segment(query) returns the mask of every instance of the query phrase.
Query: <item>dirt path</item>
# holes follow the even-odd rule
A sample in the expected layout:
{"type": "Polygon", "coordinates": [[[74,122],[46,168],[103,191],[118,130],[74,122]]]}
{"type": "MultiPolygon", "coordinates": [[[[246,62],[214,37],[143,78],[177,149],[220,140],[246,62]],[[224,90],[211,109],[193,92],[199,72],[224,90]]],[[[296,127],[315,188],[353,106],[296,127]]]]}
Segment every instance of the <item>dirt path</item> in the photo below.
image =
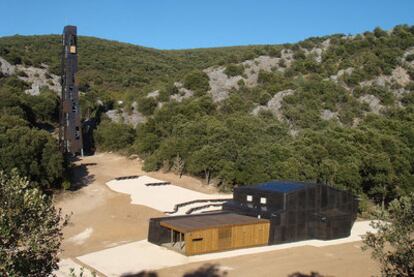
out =
{"type": "Polygon", "coordinates": [[[141,162],[110,153],[100,153],[93,156],[84,157],[77,161],[73,170],[74,182],[78,189],[74,191],[65,191],[55,197],[55,205],[60,208],[66,214],[72,214],[70,223],[64,230],[64,237],[62,258],[73,257],[132,241],[145,239],[147,237],[148,219],[152,217],[163,216],[164,214],[148,207],[130,204],[130,196],[111,191],[105,184],[116,177],[130,175],[146,175],[163,180],[188,188],[207,193],[215,193],[215,189],[204,185],[197,179],[185,175],[180,179],[176,174],[158,172],[146,173],[141,170],[142,166],[141,162]]]}

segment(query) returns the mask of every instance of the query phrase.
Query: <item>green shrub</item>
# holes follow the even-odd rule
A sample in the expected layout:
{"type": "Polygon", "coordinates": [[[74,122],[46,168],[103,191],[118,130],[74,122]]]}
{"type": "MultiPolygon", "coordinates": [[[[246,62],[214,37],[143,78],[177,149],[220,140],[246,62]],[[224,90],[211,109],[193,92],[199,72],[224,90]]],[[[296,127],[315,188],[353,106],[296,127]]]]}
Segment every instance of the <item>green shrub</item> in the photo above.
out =
{"type": "Polygon", "coordinates": [[[103,121],[98,127],[94,133],[95,142],[98,148],[99,149],[107,151],[112,150],[116,151],[118,150],[127,149],[133,143],[135,136],[135,132],[133,128],[125,124],[112,122],[108,121],[103,121]]]}
{"type": "Polygon", "coordinates": [[[225,68],[224,73],[229,77],[239,76],[243,75],[244,71],[244,66],[240,64],[241,65],[235,64],[230,64],[225,68]]]}
{"type": "Polygon", "coordinates": [[[269,93],[265,92],[262,92],[260,95],[259,103],[262,105],[266,105],[268,102],[272,97],[269,93]]]}
{"type": "Polygon", "coordinates": [[[209,79],[207,75],[207,74],[202,71],[195,70],[187,74],[184,78],[184,82],[183,84],[185,88],[192,90],[196,92],[206,92],[210,89],[209,84],[209,79]]]}
{"type": "Polygon", "coordinates": [[[406,61],[410,62],[414,61],[414,54],[410,54],[405,57],[406,61]]]}
{"type": "Polygon", "coordinates": [[[152,115],[157,106],[158,103],[156,99],[152,97],[142,97],[138,99],[138,111],[142,113],[143,115],[147,116],[152,115]]]}

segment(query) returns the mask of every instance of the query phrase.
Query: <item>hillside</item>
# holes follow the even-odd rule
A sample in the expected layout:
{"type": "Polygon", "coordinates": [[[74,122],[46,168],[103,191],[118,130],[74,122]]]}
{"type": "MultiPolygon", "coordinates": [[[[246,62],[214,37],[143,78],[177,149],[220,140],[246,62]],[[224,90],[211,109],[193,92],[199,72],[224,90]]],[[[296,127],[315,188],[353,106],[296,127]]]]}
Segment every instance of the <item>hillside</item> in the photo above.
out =
{"type": "MultiPolygon", "coordinates": [[[[82,92],[82,110],[84,118],[94,117],[101,122],[95,134],[98,149],[122,151],[145,158],[145,169],[183,172],[199,176],[225,189],[240,185],[274,179],[290,179],[322,182],[349,189],[365,198],[370,198],[379,203],[385,203],[397,196],[414,189],[414,26],[397,26],[389,32],[378,29],[355,36],[335,35],[308,39],[295,44],[254,46],[166,51],[88,37],[79,37],[79,85],[82,92]]],[[[23,94],[33,92],[33,84],[37,84],[39,90],[54,90],[56,77],[59,72],[60,35],[45,36],[17,36],[0,38],[1,75],[0,89],[10,94],[10,85],[23,94]]]]}

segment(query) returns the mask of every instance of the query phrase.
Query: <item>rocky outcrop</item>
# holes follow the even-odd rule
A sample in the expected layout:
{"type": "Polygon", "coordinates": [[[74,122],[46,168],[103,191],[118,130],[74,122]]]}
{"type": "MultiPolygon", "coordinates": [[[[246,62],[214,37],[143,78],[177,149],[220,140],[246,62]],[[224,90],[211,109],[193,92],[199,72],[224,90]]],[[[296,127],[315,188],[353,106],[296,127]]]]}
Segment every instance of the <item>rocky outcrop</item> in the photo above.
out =
{"type": "Polygon", "coordinates": [[[61,91],[60,78],[58,75],[50,74],[47,65],[43,64],[43,68],[31,67],[33,66],[27,67],[23,65],[13,65],[8,62],[4,59],[0,57],[0,69],[3,74],[8,75],[12,75],[17,74],[17,77],[23,81],[29,84],[31,87],[24,92],[33,95],[38,95],[42,87],[46,87],[51,90],[57,92],[57,93],[61,91]]]}
{"type": "Polygon", "coordinates": [[[15,74],[15,66],[12,65],[4,59],[5,58],[0,57],[0,72],[4,74],[9,76],[15,74]]]}
{"type": "Polygon", "coordinates": [[[137,102],[133,102],[131,106],[131,112],[128,113],[125,109],[121,108],[121,109],[110,110],[106,112],[106,114],[113,122],[130,124],[131,125],[135,127],[139,124],[144,122],[146,121],[146,117],[139,112],[138,112],[137,108],[138,106],[137,102]]]}
{"type": "Polygon", "coordinates": [[[248,87],[253,87],[257,85],[259,73],[262,70],[268,72],[275,71],[279,71],[283,72],[286,68],[290,67],[293,60],[293,52],[287,48],[281,51],[281,58],[266,56],[260,56],[254,59],[245,61],[240,64],[244,66],[244,74],[237,76],[227,76],[224,72],[226,67],[211,67],[204,70],[204,71],[209,77],[210,93],[214,102],[219,102],[228,98],[229,92],[233,89],[239,89],[241,82],[248,87]],[[283,59],[284,66],[279,66],[283,59]]]}
{"type": "Polygon", "coordinates": [[[328,109],[324,109],[322,110],[320,115],[321,119],[326,120],[339,120],[338,113],[339,112],[334,112],[328,109]]]}
{"type": "Polygon", "coordinates": [[[410,77],[406,70],[406,69],[403,68],[399,66],[393,70],[391,77],[397,84],[403,87],[404,87],[411,82],[410,77]]]}
{"type": "Polygon", "coordinates": [[[278,118],[278,120],[282,121],[283,119],[283,115],[282,111],[281,111],[283,98],[294,93],[294,90],[290,89],[278,92],[268,101],[267,105],[257,106],[252,112],[253,115],[257,115],[262,111],[269,111],[278,118]]]}
{"type": "Polygon", "coordinates": [[[399,66],[392,71],[391,75],[380,75],[373,79],[360,82],[360,85],[363,87],[370,86],[374,85],[384,87],[391,84],[395,83],[399,85],[400,86],[405,87],[411,81],[409,75],[405,69],[399,66]]]}
{"type": "MultiPolygon", "coordinates": [[[[282,72],[291,66],[294,60],[294,52],[290,49],[282,49],[280,53],[280,57],[260,56],[254,59],[245,61],[239,64],[244,67],[244,71],[242,75],[236,76],[227,76],[225,73],[225,67],[221,66],[211,67],[204,70],[204,72],[209,76],[210,93],[214,102],[219,102],[228,98],[230,91],[234,89],[238,90],[241,84],[243,84],[248,87],[253,87],[257,85],[260,71],[270,72],[278,71],[282,72]]],[[[311,50],[303,49],[306,55],[313,55],[319,64],[322,60],[322,54],[330,47],[330,38],[324,41],[317,47],[312,48],[311,50]]]]}
{"type": "Polygon", "coordinates": [[[403,61],[407,64],[409,65],[407,66],[413,66],[414,68],[414,60],[408,61],[407,60],[407,56],[412,55],[414,55],[414,47],[411,47],[405,51],[403,55],[403,61]]]}
{"type": "Polygon", "coordinates": [[[330,39],[326,39],[326,40],[322,42],[319,46],[320,47],[314,47],[310,50],[302,48],[306,55],[313,55],[316,62],[321,63],[322,61],[322,56],[323,52],[327,50],[329,48],[330,44],[330,39]]]}
{"type": "Polygon", "coordinates": [[[183,84],[179,82],[175,82],[174,85],[178,89],[178,93],[176,94],[170,95],[170,100],[176,101],[178,102],[182,102],[183,100],[191,97],[194,96],[194,92],[193,91],[183,87],[183,84]]]}
{"type": "Polygon", "coordinates": [[[339,82],[340,78],[346,74],[349,75],[351,75],[354,70],[354,68],[352,67],[347,67],[349,68],[339,70],[337,73],[338,74],[332,75],[330,76],[330,80],[331,80],[337,83],[339,82]]]}
{"type": "Polygon", "coordinates": [[[364,95],[357,99],[361,102],[367,103],[369,105],[371,112],[375,113],[376,114],[380,114],[380,113],[384,108],[384,107],[381,103],[380,98],[379,100],[376,96],[368,94],[369,95],[364,95]]]}
{"type": "Polygon", "coordinates": [[[159,95],[159,90],[155,90],[155,91],[148,93],[146,97],[149,98],[157,98],[159,95]]]}
{"type": "Polygon", "coordinates": [[[239,89],[239,81],[245,79],[241,76],[228,77],[224,72],[226,67],[211,67],[204,70],[204,72],[208,75],[209,79],[210,93],[214,102],[219,102],[224,100],[228,98],[229,91],[232,89],[239,89]]]}

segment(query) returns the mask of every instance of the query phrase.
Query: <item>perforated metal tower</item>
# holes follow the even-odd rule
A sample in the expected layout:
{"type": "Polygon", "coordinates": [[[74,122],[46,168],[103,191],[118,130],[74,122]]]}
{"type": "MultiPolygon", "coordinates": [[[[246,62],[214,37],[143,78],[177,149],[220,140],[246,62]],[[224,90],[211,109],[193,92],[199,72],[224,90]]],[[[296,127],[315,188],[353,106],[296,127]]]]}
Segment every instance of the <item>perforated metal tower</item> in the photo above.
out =
{"type": "Polygon", "coordinates": [[[60,114],[60,143],[61,151],[65,153],[69,153],[73,155],[83,155],[83,147],[81,125],[81,119],[79,103],[79,93],[76,78],[78,64],[77,53],[77,30],[76,26],[65,26],[63,32],[63,46],[61,76],[61,82],[62,88],[60,114]]]}

